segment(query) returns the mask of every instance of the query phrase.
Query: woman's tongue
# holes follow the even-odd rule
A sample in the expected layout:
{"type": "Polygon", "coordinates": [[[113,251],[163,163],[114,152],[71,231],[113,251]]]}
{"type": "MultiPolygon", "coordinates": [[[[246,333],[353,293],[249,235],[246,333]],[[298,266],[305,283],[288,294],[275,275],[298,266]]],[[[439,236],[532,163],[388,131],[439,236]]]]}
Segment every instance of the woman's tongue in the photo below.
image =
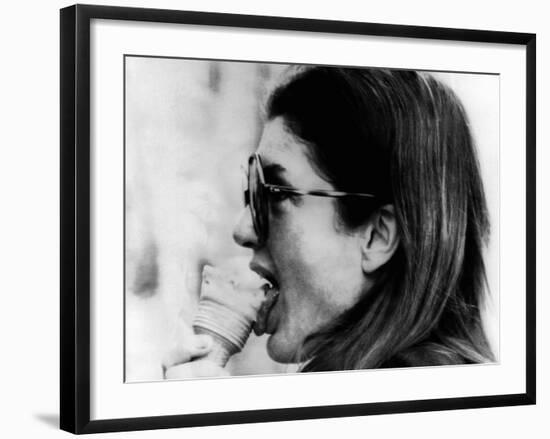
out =
{"type": "Polygon", "coordinates": [[[269,309],[266,316],[265,327],[265,332],[272,334],[276,330],[276,326],[278,321],[278,314],[279,306],[278,308],[279,298],[279,291],[277,288],[273,293],[270,304],[269,309]]]}
{"type": "Polygon", "coordinates": [[[279,295],[279,291],[274,287],[272,287],[267,290],[265,298],[258,312],[257,318],[254,327],[254,333],[259,336],[264,334],[268,328],[267,327],[270,314],[277,301],[279,295]]]}

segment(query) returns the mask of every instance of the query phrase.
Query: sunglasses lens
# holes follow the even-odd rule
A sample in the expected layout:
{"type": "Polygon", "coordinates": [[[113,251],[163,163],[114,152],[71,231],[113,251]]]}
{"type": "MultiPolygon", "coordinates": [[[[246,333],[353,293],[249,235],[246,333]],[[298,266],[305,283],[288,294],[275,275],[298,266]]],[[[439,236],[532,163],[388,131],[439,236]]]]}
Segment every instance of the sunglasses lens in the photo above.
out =
{"type": "Polygon", "coordinates": [[[266,200],[263,192],[264,189],[260,181],[259,172],[258,168],[259,164],[256,158],[252,157],[249,162],[248,183],[248,199],[252,216],[253,224],[259,241],[262,242],[265,237],[267,222],[266,200]]]}

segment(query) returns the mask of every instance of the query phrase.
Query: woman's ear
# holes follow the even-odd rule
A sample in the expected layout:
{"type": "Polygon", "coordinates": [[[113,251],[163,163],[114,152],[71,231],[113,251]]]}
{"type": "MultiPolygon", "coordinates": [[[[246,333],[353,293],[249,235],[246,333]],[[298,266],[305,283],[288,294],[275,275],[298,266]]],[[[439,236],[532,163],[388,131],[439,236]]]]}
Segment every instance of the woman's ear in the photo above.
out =
{"type": "Polygon", "coordinates": [[[362,256],[362,269],[365,274],[372,274],[383,265],[390,260],[398,246],[399,240],[394,206],[390,203],[381,207],[371,215],[364,231],[361,250],[362,256]]]}

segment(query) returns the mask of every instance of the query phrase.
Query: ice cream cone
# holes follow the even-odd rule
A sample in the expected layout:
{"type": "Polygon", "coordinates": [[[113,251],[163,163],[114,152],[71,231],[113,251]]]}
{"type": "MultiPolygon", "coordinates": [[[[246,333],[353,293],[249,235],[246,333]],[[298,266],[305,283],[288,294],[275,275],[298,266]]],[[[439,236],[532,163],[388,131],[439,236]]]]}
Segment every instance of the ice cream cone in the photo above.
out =
{"type": "Polygon", "coordinates": [[[201,287],[201,295],[197,312],[193,320],[193,328],[197,334],[206,334],[212,336],[214,343],[212,349],[206,358],[223,367],[231,356],[243,349],[249,336],[258,311],[264,298],[263,286],[264,281],[245,266],[237,269],[234,261],[224,266],[204,266],[201,287]]]}

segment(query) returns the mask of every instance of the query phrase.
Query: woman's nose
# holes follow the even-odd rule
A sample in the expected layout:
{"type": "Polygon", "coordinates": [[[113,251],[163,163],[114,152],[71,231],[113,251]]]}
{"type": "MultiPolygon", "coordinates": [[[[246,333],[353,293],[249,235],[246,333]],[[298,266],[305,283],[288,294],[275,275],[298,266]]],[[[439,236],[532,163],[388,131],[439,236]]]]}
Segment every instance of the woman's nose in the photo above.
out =
{"type": "Polygon", "coordinates": [[[248,208],[242,209],[242,211],[239,219],[233,230],[233,238],[236,243],[244,247],[251,248],[255,248],[258,244],[258,240],[253,224],[250,211],[248,208]]]}

